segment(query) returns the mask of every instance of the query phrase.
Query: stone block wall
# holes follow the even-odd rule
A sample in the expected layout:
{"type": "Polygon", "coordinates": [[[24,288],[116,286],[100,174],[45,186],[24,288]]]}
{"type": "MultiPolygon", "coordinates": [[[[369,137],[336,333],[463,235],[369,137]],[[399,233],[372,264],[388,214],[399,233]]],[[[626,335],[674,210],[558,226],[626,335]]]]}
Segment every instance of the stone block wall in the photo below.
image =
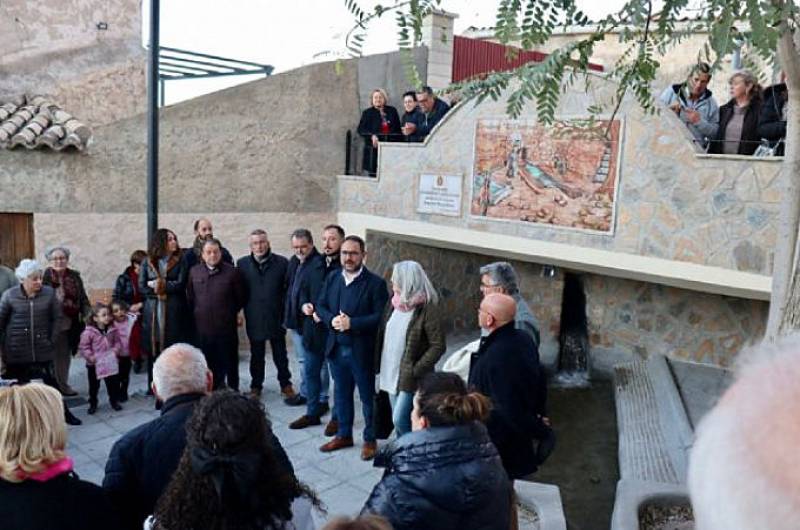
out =
{"type": "MultiPolygon", "coordinates": [[[[441,314],[446,332],[463,332],[474,331],[475,337],[479,336],[477,309],[481,300],[479,270],[481,266],[501,259],[488,255],[447,250],[399,240],[377,232],[368,232],[367,243],[367,266],[375,273],[383,276],[389,281],[394,263],[404,260],[414,260],[421,264],[441,296],[441,314]]],[[[542,266],[534,263],[514,261],[513,265],[520,279],[520,291],[539,322],[542,341],[542,354],[553,358],[557,354],[563,284],[563,277],[560,273],[553,277],[543,277],[542,266]]]]}
{"type": "MultiPolygon", "coordinates": [[[[761,339],[764,332],[769,303],[703,293],[653,284],[579,272],[584,287],[592,368],[602,373],[608,373],[614,364],[661,354],[673,358],[721,366],[730,366],[743,346],[761,339]]],[[[444,325],[448,331],[474,330],[478,337],[477,308],[480,300],[478,267],[499,259],[487,254],[470,253],[427,246],[399,240],[376,232],[368,232],[368,267],[389,279],[392,263],[411,258],[423,266],[442,296],[442,312],[444,325]]],[[[521,292],[540,323],[544,356],[557,354],[565,271],[558,269],[554,277],[542,277],[542,266],[528,262],[510,261],[519,275],[521,292]]]]}

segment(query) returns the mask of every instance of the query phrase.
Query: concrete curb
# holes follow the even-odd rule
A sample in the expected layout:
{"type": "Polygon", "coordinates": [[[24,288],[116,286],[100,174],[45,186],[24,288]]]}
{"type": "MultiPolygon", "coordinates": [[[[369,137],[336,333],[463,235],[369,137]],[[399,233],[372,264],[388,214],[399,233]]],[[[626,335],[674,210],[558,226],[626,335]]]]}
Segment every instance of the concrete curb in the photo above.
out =
{"type": "Polygon", "coordinates": [[[536,512],[540,530],[567,530],[566,522],[559,488],[554,485],[519,480],[514,482],[514,488],[518,501],[526,508],[536,512]]]}
{"type": "Polygon", "coordinates": [[[656,504],[671,505],[675,504],[690,505],[689,495],[686,486],[682,485],[623,479],[618,482],[610,530],[639,530],[640,526],[639,519],[640,510],[646,504],[656,504]]]}

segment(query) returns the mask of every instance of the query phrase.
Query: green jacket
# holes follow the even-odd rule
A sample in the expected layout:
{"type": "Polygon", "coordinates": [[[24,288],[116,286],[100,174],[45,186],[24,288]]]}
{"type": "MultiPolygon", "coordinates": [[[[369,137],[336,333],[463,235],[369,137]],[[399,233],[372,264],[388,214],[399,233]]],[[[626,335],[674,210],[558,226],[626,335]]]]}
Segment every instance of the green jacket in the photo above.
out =
{"type": "MultiPolygon", "coordinates": [[[[407,330],[405,348],[401,361],[398,385],[398,391],[416,392],[419,380],[426,374],[433,372],[436,364],[446,350],[445,336],[442,330],[436,305],[428,303],[415,309],[407,330]]],[[[375,356],[375,372],[379,374],[386,325],[394,309],[390,300],[384,311],[376,339],[375,356]]]]}

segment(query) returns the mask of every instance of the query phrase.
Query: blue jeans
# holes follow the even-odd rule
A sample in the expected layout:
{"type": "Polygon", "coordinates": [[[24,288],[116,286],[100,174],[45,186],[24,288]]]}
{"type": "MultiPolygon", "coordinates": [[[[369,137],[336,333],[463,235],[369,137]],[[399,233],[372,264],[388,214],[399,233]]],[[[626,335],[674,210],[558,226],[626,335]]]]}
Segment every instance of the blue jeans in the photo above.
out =
{"type": "Polygon", "coordinates": [[[331,358],[331,367],[335,384],[334,393],[334,402],[339,426],[337,434],[338,437],[352,437],[352,429],[354,418],[354,390],[357,385],[362,406],[362,411],[365,423],[363,438],[365,442],[375,441],[373,425],[374,375],[365,361],[355,357],[350,346],[336,345],[331,358]]]}
{"type": "Polygon", "coordinates": [[[406,391],[400,391],[396,394],[388,394],[392,410],[392,420],[395,428],[396,436],[399,437],[411,431],[412,427],[411,422],[411,414],[413,407],[413,400],[414,394],[406,391]]]}
{"type": "MultiPolygon", "coordinates": [[[[309,350],[305,350],[305,355],[303,367],[303,379],[305,386],[307,400],[307,415],[314,417],[320,416],[320,405],[328,403],[330,379],[328,367],[328,362],[323,353],[315,353],[309,350]]],[[[335,421],[335,406],[334,411],[330,419],[335,421]]]]}
{"type": "MultiPolygon", "coordinates": [[[[303,344],[303,340],[302,333],[291,329],[289,331],[295,354],[300,365],[301,382],[300,385],[300,394],[310,400],[311,396],[309,395],[308,380],[309,369],[305,366],[308,360],[315,356],[313,353],[307,350],[303,344]]],[[[323,362],[321,369],[318,369],[320,376],[320,389],[316,391],[319,395],[319,403],[327,403],[329,396],[329,376],[327,364],[323,362]]]]}

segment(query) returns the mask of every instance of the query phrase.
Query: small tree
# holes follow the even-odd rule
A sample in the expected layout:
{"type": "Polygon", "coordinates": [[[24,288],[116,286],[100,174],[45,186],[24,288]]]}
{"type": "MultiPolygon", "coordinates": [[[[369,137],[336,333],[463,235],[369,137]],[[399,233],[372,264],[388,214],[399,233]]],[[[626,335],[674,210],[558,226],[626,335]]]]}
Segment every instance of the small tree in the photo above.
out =
{"type": "MultiPolygon", "coordinates": [[[[614,115],[629,92],[646,113],[658,112],[651,86],[661,63],[657,59],[693,32],[707,32],[710,38],[697,56],[718,68],[723,58],[743,46],[768,65],[780,67],[785,73],[789,93],[786,147],[782,170],[786,183],[778,227],[778,243],[775,252],[771,299],[766,338],[772,340],[783,333],[800,328],[800,276],[798,238],[800,223],[800,50],[800,11],[795,0],[665,0],[655,7],[653,0],[629,0],[619,11],[593,23],[579,10],[575,0],[501,0],[496,15],[495,38],[503,44],[516,43],[526,50],[545,44],[554,33],[568,26],[582,26],[588,29],[586,37],[554,51],[541,63],[529,63],[513,71],[495,73],[454,86],[466,98],[474,98],[478,104],[488,97],[497,100],[507,91],[507,114],[515,119],[529,100],[535,102],[538,119],[546,123],[552,123],[563,88],[579,81],[589,83],[589,62],[595,47],[609,32],[617,32],[626,49],[614,66],[603,75],[618,86],[611,101],[598,102],[589,109],[594,114],[612,109],[614,115]]],[[[391,5],[379,5],[370,10],[363,9],[356,0],[345,0],[345,4],[355,18],[355,23],[347,38],[347,44],[353,54],[359,54],[370,21],[390,13],[396,17],[399,47],[409,59],[405,62],[410,78],[418,85],[420,81],[410,58],[410,49],[422,40],[422,20],[441,5],[441,0],[397,0],[391,5]]]]}

